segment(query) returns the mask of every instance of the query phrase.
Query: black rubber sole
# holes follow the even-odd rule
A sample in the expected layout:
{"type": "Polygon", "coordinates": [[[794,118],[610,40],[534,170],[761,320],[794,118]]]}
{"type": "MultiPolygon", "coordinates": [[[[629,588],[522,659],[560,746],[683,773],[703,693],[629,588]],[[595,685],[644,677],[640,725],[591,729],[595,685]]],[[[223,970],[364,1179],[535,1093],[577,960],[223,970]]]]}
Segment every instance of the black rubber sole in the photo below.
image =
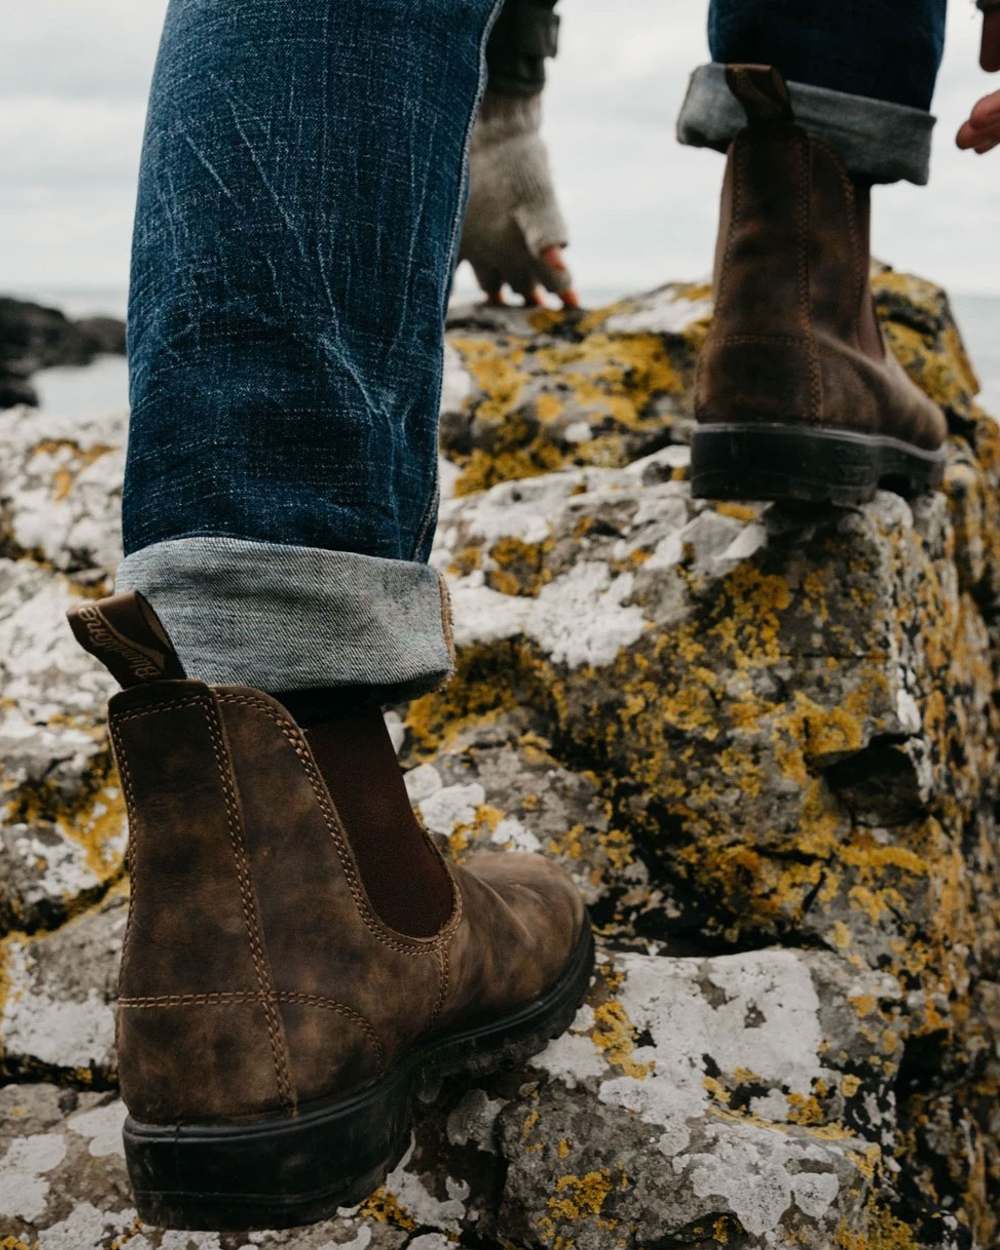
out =
{"type": "Polygon", "coordinates": [[[879,488],[890,489],[909,498],[936,488],[943,479],[946,456],[944,448],[931,452],[894,438],[792,424],[722,423],[699,428],[692,439],[691,492],[696,499],[798,501],[849,506],[869,502],[879,488]]]}
{"type": "Polygon", "coordinates": [[[140,1123],[129,1117],[124,1126],[125,1153],[140,1220],[151,1225],[181,1230],[236,1231],[289,1228],[317,1222],[364,1200],[399,1162],[409,1144],[413,1095],[425,1078],[461,1072],[486,1073],[520,1065],[569,1027],[586,993],[594,966],[594,944],[589,925],[559,982],[542,997],[502,1020],[433,1040],[408,1055],[380,1079],[347,1099],[312,1106],[297,1115],[226,1124],[159,1126],[140,1123]]]}

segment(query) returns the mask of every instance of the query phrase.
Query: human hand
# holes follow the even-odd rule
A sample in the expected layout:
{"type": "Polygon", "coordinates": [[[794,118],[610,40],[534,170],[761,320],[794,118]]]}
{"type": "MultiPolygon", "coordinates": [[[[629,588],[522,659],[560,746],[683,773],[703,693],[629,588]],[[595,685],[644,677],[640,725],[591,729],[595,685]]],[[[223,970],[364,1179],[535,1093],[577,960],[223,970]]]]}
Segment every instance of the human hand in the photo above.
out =
{"type": "Polygon", "coordinates": [[[474,133],[470,153],[470,194],[459,258],[469,260],[489,303],[502,304],[505,283],[531,305],[542,305],[542,286],[560,297],[566,308],[580,307],[563,254],[568,232],[554,190],[546,149],[540,135],[541,97],[517,97],[488,92],[474,133]]]}
{"type": "MultiPolygon", "coordinates": [[[[964,150],[972,149],[978,154],[983,154],[1000,144],[1000,90],[980,99],[958,132],[957,145],[964,150]]],[[[980,63],[984,71],[993,72],[1000,70],[1000,6],[984,12],[984,16],[980,63]]]]}

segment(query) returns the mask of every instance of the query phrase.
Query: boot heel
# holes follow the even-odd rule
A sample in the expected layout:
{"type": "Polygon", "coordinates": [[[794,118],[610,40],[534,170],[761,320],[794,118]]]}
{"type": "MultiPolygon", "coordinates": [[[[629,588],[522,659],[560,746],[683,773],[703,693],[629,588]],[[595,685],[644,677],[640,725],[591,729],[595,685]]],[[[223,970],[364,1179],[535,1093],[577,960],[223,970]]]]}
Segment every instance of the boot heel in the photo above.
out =
{"type": "Polygon", "coordinates": [[[933,452],[888,437],[794,424],[746,423],[713,424],[696,430],[692,442],[691,485],[694,499],[792,501],[850,506],[869,502],[881,486],[909,497],[935,488],[943,478],[945,455],[943,449],[933,452]]]}
{"type": "Polygon", "coordinates": [[[148,1125],[129,1117],[124,1126],[125,1155],[141,1221],[180,1230],[235,1231],[290,1228],[330,1218],[339,1208],[357,1205],[380,1185],[401,1159],[410,1141],[412,1096],[423,1078],[464,1072],[478,1076],[522,1064],[568,1027],[586,993],[595,964],[594,941],[588,921],[560,978],[548,992],[503,1018],[433,1038],[368,1087],[349,1098],[314,1105],[293,1116],[284,1115],[219,1125],[148,1125]]]}
{"type": "Polygon", "coordinates": [[[251,1228],[283,1229],[331,1218],[338,1208],[358,1204],[382,1183],[407,1148],[410,1128],[409,1078],[402,1073],[389,1075],[373,1087],[349,1099],[311,1109],[300,1114],[242,1124],[154,1126],[127,1119],[123,1130],[125,1153],[139,1218],[148,1224],[182,1230],[241,1231],[251,1228]]]}

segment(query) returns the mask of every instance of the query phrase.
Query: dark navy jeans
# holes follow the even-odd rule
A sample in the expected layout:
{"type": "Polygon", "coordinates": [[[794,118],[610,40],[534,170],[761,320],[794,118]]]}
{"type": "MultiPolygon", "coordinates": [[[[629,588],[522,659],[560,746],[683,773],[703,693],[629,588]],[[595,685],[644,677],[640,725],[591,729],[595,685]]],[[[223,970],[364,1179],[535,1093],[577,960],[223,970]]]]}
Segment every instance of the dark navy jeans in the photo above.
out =
{"type": "Polygon", "coordinates": [[[813,86],[929,111],[944,47],[947,0],[712,0],[709,17],[709,42],[713,61],[773,64],[788,79],[813,86]]]}
{"type": "MultiPolygon", "coordinates": [[[[483,49],[498,0],[171,0],[152,92],[139,186],[129,321],[132,414],[124,498],[125,558],[118,585],[143,590],[168,626],[191,676],[280,690],[358,684],[381,687],[387,698],[428,688],[448,672],[452,660],[447,595],[427,561],[436,513],[437,439],[444,314],[461,220],[470,131],[483,82],[483,49]]],[[[941,48],[943,0],[713,0],[709,25],[715,58],[774,61],[787,72],[803,122],[829,134],[860,173],[876,178],[918,177],[931,121],[927,110],[941,48]]],[[[697,71],[680,124],[685,141],[723,147],[743,122],[714,65],[697,71]]]]}

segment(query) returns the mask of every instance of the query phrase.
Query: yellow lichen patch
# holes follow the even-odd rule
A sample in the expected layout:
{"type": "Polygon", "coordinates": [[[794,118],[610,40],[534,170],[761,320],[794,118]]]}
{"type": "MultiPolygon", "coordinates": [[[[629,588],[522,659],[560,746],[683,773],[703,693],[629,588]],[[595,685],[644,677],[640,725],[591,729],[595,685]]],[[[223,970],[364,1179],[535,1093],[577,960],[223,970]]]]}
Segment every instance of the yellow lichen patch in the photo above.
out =
{"type": "Polygon", "coordinates": [[[713,1238],[720,1246],[728,1246],[730,1243],[730,1231],[732,1226],[728,1216],[720,1216],[715,1221],[713,1225],[713,1238]]]}
{"type": "Polygon", "coordinates": [[[724,502],[714,504],[714,510],[720,515],[748,523],[757,519],[759,514],[758,509],[751,505],[724,502]]]}
{"type": "Polygon", "coordinates": [[[823,1110],[816,1096],[809,1096],[795,1092],[790,1092],[787,1096],[789,1121],[799,1125],[814,1125],[821,1124],[825,1118],[823,1110]]]}
{"type": "Polygon", "coordinates": [[[481,567],[483,556],[482,548],[478,546],[467,546],[454,552],[449,567],[449,573],[455,577],[464,577],[481,567]]]}
{"type": "MultiPolygon", "coordinates": [[[[0,814],[4,821],[38,827],[50,827],[69,843],[75,844],[82,850],[84,863],[93,875],[94,881],[81,881],[79,892],[66,893],[61,919],[66,919],[93,901],[95,891],[103,890],[118,880],[124,871],[123,838],[125,823],[124,802],[109,750],[94,758],[80,791],[69,802],[59,789],[43,781],[14,789],[0,814]]],[[[47,862],[42,856],[37,865],[39,872],[45,872],[47,862]]],[[[14,912],[17,919],[26,920],[19,906],[15,903],[14,912]]],[[[103,737],[103,731],[97,730],[93,737],[103,737]]]]}
{"type": "MultiPolygon", "coordinates": [[[[489,454],[477,447],[467,458],[455,457],[456,462],[463,467],[455,483],[455,494],[461,496],[485,490],[503,481],[525,479],[561,469],[567,464],[566,459],[555,446],[535,439],[526,446],[503,449],[494,454],[489,454]]],[[[512,424],[508,437],[517,431],[512,424]]]]}
{"type": "Polygon", "coordinates": [[[607,857],[608,863],[614,871],[621,872],[635,862],[634,843],[631,835],[625,830],[612,828],[605,833],[598,833],[598,843],[607,857]]]}
{"type": "Polygon", "coordinates": [[[863,1231],[851,1230],[843,1221],[837,1230],[837,1250],[921,1250],[921,1246],[911,1227],[894,1215],[883,1204],[872,1198],[865,1211],[865,1222],[863,1231]]]}
{"type": "Polygon", "coordinates": [[[571,1147],[570,1142],[564,1138],[557,1143],[557,1153],[559,1158],[562,1159],[566,1158],[571,1152],[571,1147]]]}
{"type": "Polygon", "coordinates": [[[887,889],[874,890],[856,883],[848,891],[848,897],[853,907],[862,913],[873,926],[878,926],[884,917],[905,904],[898,891],[887,889]]]}
{"type": "Polygon", "coordinates": [[[953,361],[927,350],[927,341],[921,333],[909,326],[898,323],[888,323],[887,337],[896,356],[925,391],[941,405],[962,411],[968,409],[969,402],[978,384],[971,390],[968,378],[961,372],[956,372],[953,361]]]}
{"type": "Polygon", "coordinates": [[[848,1155],[854,1165],[863,1176],[870,1182],[874,1179],[882,1160],[882,1150],[877,1144],[872,1143],[865,1147],[863,1151],[850,1151],[848,1155]]]}
{"type": "Polygon", "coordinates": [[[641,1081],[650,1075],[654,1066],[652,1062],[638,1063],[632,1058],[635,1048],[635,1030],[622,1004],[614,999],[598,1007],[594,1013],[595,1025],[591,1035],[592,1040],[611,1065],[618,1068],[626,1075],[641,1081]]]}
{"type": "Polygon", "coordinates": [[[358,1217],[373,1219],[380,1223],[389,1224],[408,1231],[417,1227],[416,1222],[393,1194],[384,1188],[380,1188],[367,1198],[358,1209],[358,1217]]]}
{"type": "MultiPolygon", "coordinates": [[[[660,396],[681,396],[686,380],[674,366],[660,336],[652,334],[610,336],[593,327],[582,335],[545,337],[531,345],[516,337],[452,335],[450,339],[479,388],[469,404],[477,435],[472,450],[444,447],[461,470],[454,489],[461,496],[505,481],[534,476],[572,464],[618,467],[635,458],[653,435],[659,435],[670,420],[653,402],[660,396]],[[564,429],[582,422],[592,429],[589,438],[567,440],[564,429]]],[[[562,321],[561,314],[538,312],[531,321],[543,335],[562,321]]]]}
{"type": "Polygon", "coordinates": [[[635,429],[642,427],[645,407],[649,400],[658,393],[683,394],[683,380],[671,363],[659,336],[651,334],[617,336],[595,333],[580,343],[557,342],[540,347],[535,354],[536,364],[567,388],[582,411],[613,418],[620,427],[635,429]]]}
{"type": "Polygon", "coordinates": [[[927,876],[931,866],[917,854],[903,846],[878,844],[866,830],[854,836],[852,841],[839,847],[837,853],[839,858],[845,863],[878,875],[887,868],[894,868],[913,876],[927,876]]]}
{"type": "Polygon", "coordinates": [[[522,388],[530,376],[518,368],[525,356],[524,346],[515,340],[502,340],[502,350],[488,337],[450,336],[449,342],[459,353],[465,367],[477,383],[483,396],[479,403],[479,413],[483,420],[502,420],[518,402],[522,388]]]}
{"type": "Polygon", "coordinates": [[[598,1171],[592,1171],[581,1176],[570,1174],[559,1177],[555,1184],[555,1195],[547,1200],[547,1207],[557,1218],[574,1221],[589,1215],[595,1216],[600,1214],[608,1197],[616,1187],[607,1168],[603,1168],[598,1171]]]}
{"type": "Polygon", "coordinates": [[[517,706],[509,678],[511,669],[510,654],[502,648],[469,647],[460,654],[457,676],[442,689],[416,699],[408,706],[406,724],[413,737],[415,755],[426,758],[452,741],[474,721],[499,714],[504,710],[517,706]]]}
{"type": "Polygon", "coordinates": [[[505,536],[496,540],[489,550],[489,560],[495,567],[488,569],[486,581],[491,588],[510,595],[537,597],[542,588],[551,581],[553,576],[549,561],[549,555],[554,544],[551,538],[542,542],[528,543],[515,537],[505,536]]]}
{"type": "Polygon", "coordinates": [[[54,471],[52,479],[52,499],[57,502],[64,500],[69,494],[77,478],[82,471],[113,450],[110,445],[99,443],[86,448],[81,447],[76,441],[68,439],[44,439],[31,448],[29,458],[44,454],[57,455],[61,452],[70,452],[71,463],[62,465],[54,471]]]}
{"type": "Polygon", "coordinates": [[[586,849],[581,837],[585,831],[584,825],[579,824],[570,828],[565,834],[558,838],[549,839],[548,848],[551,854],[577,860],[582,859],[586,849]]]}
{"type": "Polygon", "coordinates": [[[792,602],[792,592],[787,580],[779,574],[766,574],[749,562],[744,562],[730,572],[723,583],[725,604],[720,605],[718,622],[708,631],[718,639],[721,649],[737,668],[764,666],[778,659],[780,652],[779,634],[782,614],[792,602]]]}
{"type": "Polygon", "coordinates": [[[497,827],[504,817],[504,813],[493,805],[483,804],[476,809],[476,819],[490,832],[495,831],[497,827]]]}
{"type": "Polygon", "coordinates": [[[109,1250],[121,1250],[125,1247],[134,1239],[142,1235],[144,1227],[140,1219],[136,1217],[125,1232],[115,1239],[110,1243],[109,1250]]]}
{"type": "MultiPolygon", "coordinates": [[[[26,940],[26,935],[15,931],[7,934],[0,941],[0,1018],[2,1018],[11,987],[11,981],[9,969],[9,949],[12,942],[26,940]]],[[[0,1056],[3,1052],[3,1046],[2,1039],[0,1039],[0,1056]]]]}
{"type": "Polygon", "coordinates": [[[447,839],[450,856],[455,860],[460,862],[469,849],[472,842],[472,830],[468,825],[460,824],[449,834],[447,839]]]}
{"type": "Polygon", "coordinates": [[[100,881],[117,873],[121,867],[121,851],[112,847],[113,843],[120,839],[125,821],[125,805],[120,786],[115,784],[103,787],[79,812],[60,816],[55,824],[62,835],[77,843],[84,849],[87,865],[100,881]]]}
{"type": "Polygon", "coordinates": [[[714,1101],[722,1105],[726,1106],[730,1103],[732,1095],[717,1079],[706,1075],[702,1080],[702,1085],[714,1101]]]}

